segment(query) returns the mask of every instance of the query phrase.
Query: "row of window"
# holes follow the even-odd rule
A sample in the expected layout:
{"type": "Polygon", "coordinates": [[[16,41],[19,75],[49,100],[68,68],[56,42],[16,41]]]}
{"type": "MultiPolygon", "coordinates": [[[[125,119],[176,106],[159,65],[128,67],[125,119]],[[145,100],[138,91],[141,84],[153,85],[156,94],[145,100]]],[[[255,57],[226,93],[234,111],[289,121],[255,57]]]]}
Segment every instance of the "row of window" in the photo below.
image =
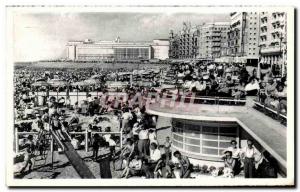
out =
{"type": "Polygon", "coordinates": [[[226,148],[230,146],[230,141],[236,139],[237,135],[237,127],[233,126],[234,127],[209,126],[205,126],[188,124],[184,124],[180,122],[176,122],[173,128],[173,145],[178,148],[190,153],[202,155],[213,156],[221,156],[226,148]]]}

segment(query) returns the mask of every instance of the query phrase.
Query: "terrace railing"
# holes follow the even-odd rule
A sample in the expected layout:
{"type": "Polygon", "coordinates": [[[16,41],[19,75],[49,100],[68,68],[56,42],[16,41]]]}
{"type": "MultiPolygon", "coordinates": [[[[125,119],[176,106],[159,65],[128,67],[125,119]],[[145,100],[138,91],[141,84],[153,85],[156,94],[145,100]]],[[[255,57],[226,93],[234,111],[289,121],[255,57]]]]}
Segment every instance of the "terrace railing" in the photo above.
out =
{"type": "MultiPolygon", "coordinates": [[[[89,150],[89,143],[93,142],[92,141],[93,135],[97,133],[97,134],[101,135],[108,134],[116,134],[120,135],[120,143],[116,142],[118,146],[118,143],[121,149],[123,147],[122,140],[123,135],[122,131],[116,132],[94,132],[96,131],[89,132],[88,129],[84,130],[86,131],[78,132],[70,132],[67,134],[72,135],[83,135],[86,137],[84,138],[85,144],[85,151],[88,152],[89,150]],[[89,133],[91,134],[91,139],[89,139],[89,133]]],[[[38,132],[32,132],[34,131],[28,132],[19,132],[17,128],[15,130],[15,150],[17,154],[19,151],[19,144],[20,136],[25,135],[37,135],[40,133],[38,132]]],[[[51,152],[55,149],[51,148],[50,150],[51,152]]],[[[63,146],[62,144],[61,146],[63,146]]]]}
{"type": "MultiPolygon", "coordinates": [[[[40,106],[42,106],[46,101],[45,99],[53,96],[54,97],[55,97],[57,101],[59,98],[64,97],[66,100],[69,96],[70,101],[70,105],[74,105],[76,102],[78,103],[87,99],[87,97],[90,93],[91,97],[98,97],[99,99],[99,96],[103,95],[103,92],[85,92],[75,91],[73,92],[36,92],[36,95],[39,107],[40,106]]],[[[109,97],[115,97],[123,99],[121,100],[126,100],[128,97],[129,96],[125,93],[117,92],[108,92],[105,94],[109,97]]]]}
{"type": "Polygon", "coordinates": [[[182,95],[170,94],[164,93],[162,96],[163,99],[170,99],[176,102],[192,103],[197,104],[204,104],[223,105],[245,105],[246,103],[246,98],[236,99],[232,97],[225,97],[207,96],[200,96],[186,95],[182,95]]]}

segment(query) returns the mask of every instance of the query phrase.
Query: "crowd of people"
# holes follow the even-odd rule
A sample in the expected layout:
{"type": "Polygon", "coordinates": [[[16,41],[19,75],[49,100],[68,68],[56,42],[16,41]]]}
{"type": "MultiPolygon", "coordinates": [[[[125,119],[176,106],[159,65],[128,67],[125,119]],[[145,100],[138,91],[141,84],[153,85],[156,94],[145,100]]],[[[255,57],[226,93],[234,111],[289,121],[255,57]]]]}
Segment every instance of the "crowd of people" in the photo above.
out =
{"type": "Polygon", "coordinates": [[[287,86],[286,77],[284,77],[276,79],[272,78],[272,76],[268,74],[269,75],[266,75],[261,84],[261,88],[258,97],[259,101],[265,105],[274,109],[280,113],[282,114],[286,114],[287,110],[287,86]]]}
{"type": "MultiPolygon", "coordinates": [[[[122,72],[134,73],[127,69],[109,70],[105,71],[97,69],[72,69],[64,70],[52,69],[46,70],[38,69],[34,70],[22,69],[15,69],[15,88],[14,92],[15,110],[15,119],[20,120],[32,119],[33,123],[24,122],[15,126],[21,131],[35,131],[40,133],[52,130],[62,142],[69,140],[76,150],[84,146],[86,141],[93,152],[91,157],[94,161],[98,161],[100,147],[110,148],[110,159],[113,163],[114,169],[122,171],[121,177],[142,176],[148,178],[189,178],[194,168],[188,157],[183,155],[178,151],[172,151],[170,137],[165,137],[165,142],[158,142],[155,126],[157,118],[146,113],[146,107],[144,102],[132,101],[135,95],[146,96],[149,92],[157,90],[152,86],[126,86],[121,90],[129,96],[125,99],[118,97],[111,97],[107,95],[107,91],[104,85],[106,81],[132,81],[130,78],[118,75],[122,72]],[[36,92],[62,91],[71,92],[75,90],[87,92],[84,104],[80,105],[78,100],[72,105],[68,95],[56,97],[45,94],[45,102],[39,103],[36,92]],[[104,114],[109,114],[119,125],[118,132],[122,132],[122,137],[113,132],[111,127],[102,127],[99,123],[105,120],[104,114]],[[61,86],[33,86],[34,82],[41,80],[46,82],[50,79],[61,79],[68,83],[61,86]],[[87,86],[72,86],[72,83],[85,80],[96,75],[100,83],[87,86]],[[68,139],[65,133],[80,132],[84,129],[89,129],[88,140],[81,136],[71,135],[68,139]],[[88,117],[92,120],[84,128],[80,125],[81,117],[88,117]],[[92,96],[89,91],[101,91],[100,95],[92,96]],[[121,143],[123,147],[119,150],[116,149],[121,143]]],[[[243,64],[222,64],[212,63],[206,64],[182,63],[170,66],[167,70],[163,70],[151,75],[147,74],[147,81],[151,81],[153,85],[160,86],[164,84],[174,84],[176,94],[187,93],[193,93],[197,96],[230,97],[237,100],[243,99],[248,95],[258,95],[260,101],[278,108],[283,114],[286,110],[286,81],[285,77],[276,82],[269,74],[262,79],[257,79],[255,69],[251,76],[243,64]]],[[[243,169],[246,178],[257,177],[270,177],[276,175],[277,170],[269,167],[276,167],[271,157],[266,153],[261,155],[259,167],[255,168],[256,163],[254,157],[257,153],[252,142],[248,140],[248,146],[244,149],[238,149],[236,141],[232,141],[232,146],[224,152],[224,169],[221,173],[227,177],[234,177],[243,169]],[[270,174],[266,175],[266,169],[270,174]]],[[[24,172],[27,167],[31,168],[34,155],[33,138],[30,134],[23,146],[26,153],[25,164],[20,172],[24,172]]],[[[43,139],[43,134],[39,134],[36,144],[40,154],[44,154],[47,146],[43,139]]]]}
{"type": "Polygon", "coordinates": [[[238,147],[236,140],[231,140],[231,146],[227,148],[224,152],[224,157],[223,155],[224,163],[224,173],[225,177],[229,177],[231,178],[239,174],[243,168],[245,178],[276,178],[278,173],[278,165],[275,159],[266,151],[260,153],[255,147],[253,141],[249,139],[246,146],[242,149],[238,147]]]}

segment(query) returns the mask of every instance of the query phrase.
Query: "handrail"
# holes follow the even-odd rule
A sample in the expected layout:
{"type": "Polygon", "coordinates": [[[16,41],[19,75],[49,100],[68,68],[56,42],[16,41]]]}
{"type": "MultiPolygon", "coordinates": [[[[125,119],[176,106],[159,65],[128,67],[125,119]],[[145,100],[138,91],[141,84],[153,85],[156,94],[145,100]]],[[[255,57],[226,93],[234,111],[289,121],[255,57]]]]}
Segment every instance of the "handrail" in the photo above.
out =
{"type": "Polygon", "coordinates": [[[254,104],[264,108],[265,109],[273,113],[282,117],[283,118],[287,119],[287,116],[277,111],[276,111],[273,109],[269,107],[264,104],[263,104],[258,101],[254,101],[254,104]]]}
{"type": "Polygon", "coordinates": [[[56,134],[50,129],[50,132],[55,139],[62,149],[64,152],[65,150],[65,148],[63,144],[56,134]]]}
{"type": "Polygon", "coordinates": [[[230,99],[230,97],[208,97],[210,96],[204,97],[206,96],[202,97],[194,97],[183,95],[171,94],[163,93],[164,96],[178,96],[183,97],[187,99],[197,99],[202,100],[200,99],[205,100],[222,101],[226,101],[241,102],[246,102],[246,99],[230,99]]]}
{"type": "Polygon", "coordinates": [[[64,132],[67,136],[70,141],[71,141],[71,137],[65,130],[64,132]]]}

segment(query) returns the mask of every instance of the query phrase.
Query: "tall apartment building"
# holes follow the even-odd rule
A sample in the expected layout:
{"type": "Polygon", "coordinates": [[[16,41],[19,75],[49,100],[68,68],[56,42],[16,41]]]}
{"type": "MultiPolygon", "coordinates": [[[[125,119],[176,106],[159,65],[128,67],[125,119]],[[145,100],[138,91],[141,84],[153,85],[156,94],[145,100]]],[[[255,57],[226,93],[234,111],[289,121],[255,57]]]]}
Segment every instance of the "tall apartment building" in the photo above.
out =
{"type": "Polygon", "coordinates": [[[203,24],[200,29],[199,48],[199,58],[218,58],[225,54],[227,51],[226,52],[227,46],[227,33],[229,29],[229,23],[227,22],[215,22],[217,23],[213,23],[203,24]]]}
{"type": "Polygon", "coordinates": [[[260,52],[260,63],[267,64],[271,66],[271,68],[276,67],[280,69],[281,73],[280,75],[284,75],[286,72],[286,55],[287,47],[286,49],[287,33],[287,16],[285,12],[260,12],[260,36],[259,40],[260,52]]]}
{"type": "Polygon", "coordinates": [[[259,54],[259,13],[255,12],[233,12],[229,14],[231,19],[230,25],[230,29],[228,33],[228,50],[227,55],[235,58],[235,60],[255,66],[257,66],[258,62],[259,54]]]}
{"type": "Polygon", "coordinates": [[[199,30],[197,26],[192,27],[190,23],[188,23],[184,22],[182,30],[180,30],[178,34],[176,34],[172,31],[171,30],[169,38],[170,44],[169,57],[172,58],[187,59],[196,58],[198,54],[198,39],[200,34],[199,30]]]}
{"type": "Polygon", "coordinates": [[[179,38],[178,34],[174,33],[174,31],[172,30],[170,30],[169,37],[169,58],[178,59],[179,57],[179,38]]]}

